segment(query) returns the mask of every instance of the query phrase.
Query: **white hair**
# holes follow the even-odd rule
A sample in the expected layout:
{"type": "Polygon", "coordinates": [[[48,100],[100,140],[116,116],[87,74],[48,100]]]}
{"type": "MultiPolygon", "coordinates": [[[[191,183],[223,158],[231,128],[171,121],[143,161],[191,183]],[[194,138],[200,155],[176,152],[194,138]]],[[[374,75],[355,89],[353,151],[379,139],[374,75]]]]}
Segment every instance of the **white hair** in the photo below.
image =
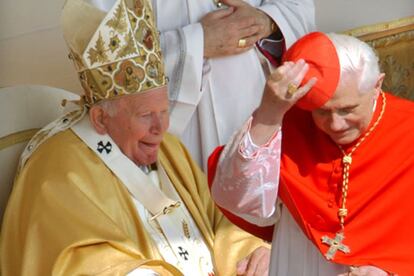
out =
{"type": "Polygon", "coordinates": [[[333,43],[337,51],[341,68],[339,86],[343,86],[347,84],[345,83],[349,76],[358,78],[358,87],[361,92],[369,91],[374,88],[380,75],[379,60],[373,49],[366,43],[356,38],[351,36],[333,33],[326,34],[333,43]]]}
{"type": "Polygon", "coordinates": [[[115,116],[116,116],[117,113],[119,108],[118,107],[118,102],[120,102],[116,99],[114,100],[105,100],[97,103],[96,105],[100,106],[111,118],[115,116]]]}

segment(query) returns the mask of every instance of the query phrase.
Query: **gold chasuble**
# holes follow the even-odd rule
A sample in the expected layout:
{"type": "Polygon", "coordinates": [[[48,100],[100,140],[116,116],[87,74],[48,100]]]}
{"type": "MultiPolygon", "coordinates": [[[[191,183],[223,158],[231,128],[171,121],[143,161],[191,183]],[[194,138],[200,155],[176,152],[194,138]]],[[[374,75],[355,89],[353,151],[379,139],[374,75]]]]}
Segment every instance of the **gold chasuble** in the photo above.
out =
{"type": "MultiPolygon", "coordinates": [[[[1,263],[3,276],[19,275],[124,275],[137,268],[149,268],[163,275],[182,275],[179,270],[163,260],[159,251],[143,226],[129,192],[125,186],[103,162],[70,128],[46,139],[29,158],[17,177],[14,186],[5,215],[2,232],[2,240],[1,263]]],[[[168,134],[164,138],[159,154],[159,161],[191,215],[210,250],[213,259],[215,275],[235,275],[236,262],[251,252],[254,248],[264,244],[261,240],[254,238],[230,223],[214,205],[210,197],[205,176],[191,159],[186,150],[175,137],[168,134]]]]}
{"type": "Polygon", "coordinates": [[[215,206],[210,197],[206,178],[177,139],[167,133],[159,150],[157,174],[161,177],[158,183],[147,176],[112,143],[107,140],[95,141],[88,140],[96,132],[90,127],[80,128],[89,121],[85,116],[90,108],[96,103],[167,86],[158,34],[149,0],[117,0],[109,12],[105,13],[84,0],[66,0],[62,14],[63,32],[85,93],[78,103],[79,108],[54,121],[37,133],[28,144],[22,155],[18,172],[4,218],[2,233],[1,264],[2,276],[33,275],[124,275],[138,268],[153,270],[160,275],[183,275],[178,265],[189,275],[201,275],[192,271],[188,262],[174,262],[171,256],[183,259],[204,268],[208,275],[235,275],[236,262],[264,243],[231,224],[215,206]],[[159,224],[161,230],[158,234],[151,233],[144,212],[150,213],[159,224]],[[167,198],[160,192],[155,192],[157,183],[170,193],[174,199],[167,198]],[[164,206],[177,208],[169,214],[163,214],[164,206]],[[159,246],[162,234],[170,248],[159,246]],[[183,248],[177,244],[183,240],[183,248]],[[198,246],[193,243],[202,240],[198,246]]]}

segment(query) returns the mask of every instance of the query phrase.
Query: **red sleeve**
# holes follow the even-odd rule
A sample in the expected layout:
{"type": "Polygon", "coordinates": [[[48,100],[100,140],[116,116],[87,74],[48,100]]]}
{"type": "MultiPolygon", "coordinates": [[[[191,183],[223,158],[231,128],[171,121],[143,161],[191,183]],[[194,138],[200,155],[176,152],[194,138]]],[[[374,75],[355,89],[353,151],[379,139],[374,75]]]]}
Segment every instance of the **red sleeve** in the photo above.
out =
{"type": "MultiPolygon", "coordinates": [[[[250,223],[230,212],[218,206],[218,207],[227,218],[233,223],[242,229],[262,239],[271,242],[273,233],[274,226],[262,227],[250,223]]],[[[216,171],[217,166],[219,159],[221,153],[225,146],[218,146],[209,157],[208,162],[208,184],[210,189],[213,182],[216,171]]]]}

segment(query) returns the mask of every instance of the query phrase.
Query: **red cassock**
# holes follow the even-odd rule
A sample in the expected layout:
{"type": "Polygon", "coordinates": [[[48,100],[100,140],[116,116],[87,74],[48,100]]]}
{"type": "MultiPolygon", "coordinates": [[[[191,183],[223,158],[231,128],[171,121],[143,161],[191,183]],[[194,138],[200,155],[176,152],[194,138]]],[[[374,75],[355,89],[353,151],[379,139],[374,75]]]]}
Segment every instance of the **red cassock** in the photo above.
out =
{"type": "MultiPolygon", "coordinates": [[[[345,238],[343,243],[350,247],[351,252],[347,254],[338,251],[332,261],[348,265],[372,265],[400,275],[414,275],[414,103],[386,93],[387,102],[384,115],[377,127],[358,148],[352,155],[347,202],[348,215],[345,219],[345,238]]],[[[334,142],[323,132],[316,127],[309,112],[294,107],[286,114],[283,126],[281,173],[279,196],[305,234],[324,255],[329,247],[321,242],[321,237],[326,235],[333,238],[340,229],[337,213],[341,199],[342,177],[342,153],[334,142]]],[[[268,240],[272,237],[272,227],[262,228],[249,223],[224,210],[225,214],[236,224],[254,234],[268,240]]],[[[209,159],[209,181],[212,182],[221,150],[217,149],[209,159]]],[[[380,96],[372,122],[376,119],[383,103],[380,96]]],[[[345,148],[351,149],[354,143],[345,148]]]]}

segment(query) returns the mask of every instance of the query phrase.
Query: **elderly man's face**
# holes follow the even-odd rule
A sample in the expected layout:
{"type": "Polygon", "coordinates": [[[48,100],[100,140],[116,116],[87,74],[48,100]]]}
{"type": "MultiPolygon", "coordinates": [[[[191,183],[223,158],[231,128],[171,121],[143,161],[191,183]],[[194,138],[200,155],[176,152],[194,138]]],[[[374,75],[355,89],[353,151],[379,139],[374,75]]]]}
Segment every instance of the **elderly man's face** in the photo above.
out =
{"type": "Polygon", "coordinates": [[[169,123],[169,116],[168,109],[169,105],[167,91],[167,87],[161,87],[141,94],[137,94],[123,97],[117,100],[118,109],[115,116],[112,117],[105,113],[103,117],[103,121],[106,131],[120,148],[125,155],[138,165],[148,165],[156,162],[158,150],[164,134],[168,127],[169,123]]]}
{"type": "Polygon", "coordinates": [[[378,85],[380,88],[381,80],[374,90],[361,92],[358,90],[357,80],[354,78],[344,82],[347,84],[338,88],[333,97],[322,107],[312,112],[312,114],[315,124],[328,135],[336,144],[343,145],[351,143],[360,137],[367,129],[373,116],[375,99],[377,98],[379,92],[378,85]]]}

